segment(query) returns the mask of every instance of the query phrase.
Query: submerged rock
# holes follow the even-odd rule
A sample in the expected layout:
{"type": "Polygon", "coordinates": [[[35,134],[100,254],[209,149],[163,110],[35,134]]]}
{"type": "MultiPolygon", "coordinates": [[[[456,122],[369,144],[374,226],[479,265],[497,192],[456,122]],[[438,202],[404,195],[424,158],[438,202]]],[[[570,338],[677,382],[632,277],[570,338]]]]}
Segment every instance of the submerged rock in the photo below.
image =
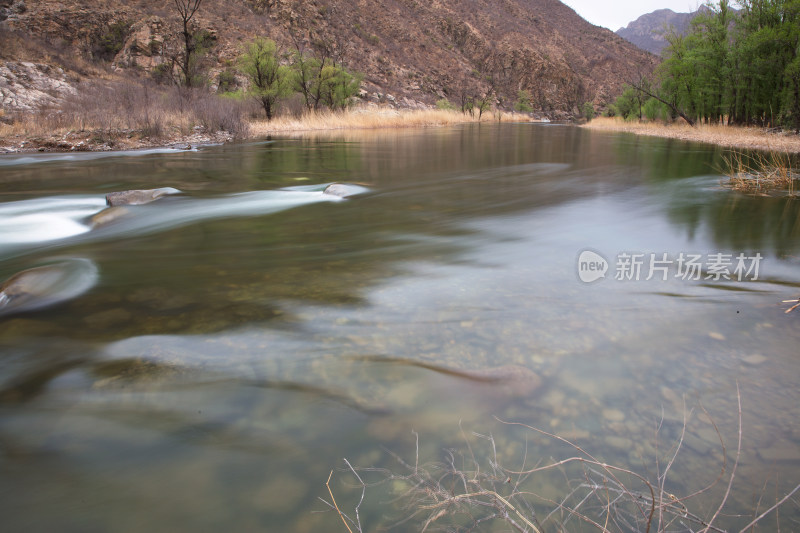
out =
{"type": "Polygon", "coordinates": [[[106,195],[106,204],[112,207],[127,205],[140,205],[150,203],[166,195],[181,194],[180,190],[170,187],[144,190],[130,190],[110,193],[106,195]]]}
{"type": "Polygon", "coordinates": [[[106,225],[123,217],[130,213],[130,211],[123,207],[119,206],[117,207],[110,207],[94,215],[91,219],[91,224],[93,228],[106,225]]]}
{"type": "Polygon", "coordinates": [[[97,268],[92,261],[85,259],[73,259],[61,262],[34,268],[17,273],[0,285],[0,315],[28,311],[50,306],[76,297],[90,289],[96,283],[98,276],[97,268]]]}

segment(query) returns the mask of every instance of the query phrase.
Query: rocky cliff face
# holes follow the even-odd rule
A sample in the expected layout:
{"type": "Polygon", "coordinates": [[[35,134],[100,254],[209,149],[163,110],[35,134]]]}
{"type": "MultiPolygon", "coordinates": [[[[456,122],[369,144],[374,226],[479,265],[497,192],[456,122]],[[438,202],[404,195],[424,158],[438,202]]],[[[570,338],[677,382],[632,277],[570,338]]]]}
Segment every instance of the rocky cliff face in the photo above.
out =
{"type": "MultiPolygon", "coordinates": [[[[231,66],[245,41],[263,34],[288,47],[301,46],[309,50],[322,44],[349,68],[363,73],[365,95],[399,105],[432,104],[442,97],[458,104],[461,97],[493,92],[499,105],[511,107],[519,90],[531,91],[535,109],[555,115],[574,113],[585,100],[601,104],[612,99],[625,81],[653,69],[657,59],[607,30],[590,25],[558,0],[290,0],[205,0],[195,20],[213,39],[213,45],[206,59],[212,85],[222,70],[231,66]]],[[[168,60],[169,48],[177,36],[177,16],[170,2],[96,0],[89,4],[73,0],[26,0],[24,10],[8,17],[1,27],[43,40],[80,56],[95,59],[111,52],[109,63],[116,70],[136,71],[146,74],[168,60]],[[118,48],[111,40],[119,35],[118,48]]]]}
{"type": "Polygon", "coordinates": [[[671,28],[680,35],[687,35],[691,20],[701,12],[708,9],[703,6],[697,11],[689,13],[677,13],[669,9],[662,9],[643,15],[623,28],[618,29],[616,34],[644,50],[656,55],[660,55],[662,50],[668,45],[665,36],[666,32],[671,28]]]}

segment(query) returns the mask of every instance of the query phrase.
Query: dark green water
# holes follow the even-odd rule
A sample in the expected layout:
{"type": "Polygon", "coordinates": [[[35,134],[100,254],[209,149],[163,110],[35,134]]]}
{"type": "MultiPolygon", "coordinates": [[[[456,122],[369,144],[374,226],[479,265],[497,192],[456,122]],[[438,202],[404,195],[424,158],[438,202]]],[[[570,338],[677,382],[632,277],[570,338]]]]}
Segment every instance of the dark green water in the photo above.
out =
{"type": "MultiPolygon", "coordinates": [[[[742,400],[742,444],[732,492],[715,525],[736,530],[800,483],[800,311],[786,315],[784,300],[800,297],[800,202],[785,198],[750,198],[720,188],[721,150],[697,144],[594,132],[558,125],[485,125],[454,128],[295,139],[168,153],[0,161],[0,280],[29,268],[70,259],[72,265],[93,265],[81,294],[50,294],[53,304],[0,315],[0,512],[4,531],[347,531],[336,513],[324,512],[328,476],[340,507],[351,515],[360,495],[342,461],[409,474],[387,450],[414,464],[417,432],[420,464],[445,460],[444,448],[455,448],[472,465],[466,440],[484,470],[495,457],[486,435],[494,438],[498,462],[514,471],[579,453],[552,439],[494,418],[527,424],[569,438],[599,459],[635,471],[656,483],[679,441],[683,443],[665,481],[666,492],[687,496],[715,480],[722,466],[722,446],[708,416],[718,427],[727,452],[726,475],[711,490],[685,503],[695,514],[709,519],[723,497],[738,446],[737,382],[742,400]],[[85,223],[112,190],[175,186],[185,194],[129,209],[128,216],[90,231],[85,223]],[[731,253],[727,269],[733,274],[737,256],[760,257],[757,279],[714,280],[711,256],[731,253]],[[698,280],[677,277],[677,263],[647,279],[651,255],[676,260],[681,253],[699,255],[704,266],[698,280]],[[588,284],[579,279],[578,256],[589,248],[610,262],[606,278],[588,284]],[[324,198],[318,186],[333,182],[360,183],[369,191],[339,202],[324,198]],[[621,254],[645,254],[640,279],[614,280],[621,254]]],[[[370,487],[359,510],[365,531],[376,531],[414,513],[393,500],[409,487],[400,479],[370,487]]],[[[521,488],[560,501],[584,475],[579,470],[529,476],[521,488]]],[[[796,497],[781,509],[780,526],[787,531],[800,529],[796,497]]],[[[422,513],[394,530],[419,531],[429,513],[422,513]]],[[[537,518],[543,522],[553,505],[531,496],[537,518]]],[[[501,523],[483,522],[481,531],[507,531],[501,523]]],[[[773,514],[762,523],[766,531],[778,527],[773,514]]],[[[362,472],[371,482],[387,477],[379,472],[362,472]]],[[[573,519],[566,530],[592,530],[573,519]]],[[[543,529],[555,531],[559,522],[552,516],[543,529]]]]}

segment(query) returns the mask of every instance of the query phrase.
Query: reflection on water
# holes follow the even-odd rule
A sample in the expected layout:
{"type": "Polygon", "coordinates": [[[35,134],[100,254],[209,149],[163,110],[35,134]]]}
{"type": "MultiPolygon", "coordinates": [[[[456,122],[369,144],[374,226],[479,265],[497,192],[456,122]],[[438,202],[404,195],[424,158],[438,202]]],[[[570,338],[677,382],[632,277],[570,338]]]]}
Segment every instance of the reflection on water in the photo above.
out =
{"type": "MultiPolygon", "coordinates": [[[[17,224],[0,226],[0,278],[73,256],[97,266],[96,283],[45,308],[0,317],[0,507],[12,530],[202,530],[332,531],[342,528],[337,514],[315,514],[329,471],[345,457],[355,466],[397,467],[383,446],[413,461],[418,431],[421,461],[438,461],[443,447],[459,447],[471,431],[494,437],[501,460],[515,468],[525,455],[533,463],[566,453],[559,443],[499,423],[492,415],[553,431],[618,465],[650,473],[682,434],[685,405],[688,415],[681,453],[671,471],[668,492],[688,494],[719,475],[720,441],[698,406],[702,405],[718,425],[730,457],[737,435],[737,382],[741,390],[744,441],[733,493],[720,526],[745,525],[756,494],[782,494],[796,485],[800,468],[797,349],[800,328],[779,302],[800,293],[797,271],[800,234],[798,203],[786,198],[751,198],[720,188],[717,149],[679,142],[538,125],[483,125],[429,130],[336,135],[126,157],[9,165],[0,168],[0,218],[17,224]],[[580,282],[577,256],[588,247],[610,258],[620,253],[761,253],[764,258],[757,281],[649,280],[580,282]],[[105,225],[89,226],[108,191],[169,186],[185,194],[136,207],[105,225]],[[329,182],[364,183],[364,192],[344,201],[320,193],[329,182]]],[[[365,530],[375,530],[403,516],[382,485],[361,506],[365,530]]],[[[698,513],[708,517],[724,491],[724,482],[698,501],[698,513]]],[[[554,498],[552,479],[531,479],[531,489],[554,498]]],[[[787,507],[782,526],[798,517],[787,507]]],[[[342,505],[353,506],[341,484],[342,505]]],[[[398,530],[420,530],[410,521],[398,530]]]]}

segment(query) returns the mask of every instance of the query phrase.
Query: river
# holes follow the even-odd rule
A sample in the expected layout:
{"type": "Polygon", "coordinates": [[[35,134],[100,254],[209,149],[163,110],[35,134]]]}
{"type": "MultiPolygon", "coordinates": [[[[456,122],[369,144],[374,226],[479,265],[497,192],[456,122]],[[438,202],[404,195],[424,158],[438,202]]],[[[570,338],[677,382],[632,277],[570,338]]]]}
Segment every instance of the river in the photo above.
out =
{"type": "MultiPolygon", "coordinates": [[[[397,531],[470,526],[495,510],[465,498],[436,507],[447,494],[495,490],[546,531],[591,529],[553,501],[604,524],[605,506],[616,496],[610,529],[644,528],[650,507],[629,501],[651,493],[643,481],[584,461],[525,475],[515,473],[577,456],[641,474],[665,502],[711,488],[682,502],[691,513],[708,521],[726,500],[713,525],[738,530],[800,483],[800,311],[784,313],[800,295],[800,203],[789,197],[748,197],[722,187],[722,148],[551,124],[483,124],[434,129],[339,133],[201,148],[112,154],[42,154],[0,157],[0,280],[38,266],[55,271],[30,299],[0,301],[0,510],[5,531],[285,531],[348,531],[341,516],[319,499],[328,500],[370,532],[393,525],[397,531]],[[146,205],[126,207],[119,218],[92,226],[109,192],[172,186],[181,192],[146,205]],[[331,182],[354,185],[347,199],[322,193],[331,182]],[[358,478],[348,464],[368,483],[362,503],[358,478]]],[[[796,497],[760,523],[767,529],[800,529],[796,497]]],[[[689,518],[655,514],[651,521],[674,530],[703,529],[689,518]]],[[[482,531],[508,531],[508,525],[500,518],[479,523],[482,531]]]]}

